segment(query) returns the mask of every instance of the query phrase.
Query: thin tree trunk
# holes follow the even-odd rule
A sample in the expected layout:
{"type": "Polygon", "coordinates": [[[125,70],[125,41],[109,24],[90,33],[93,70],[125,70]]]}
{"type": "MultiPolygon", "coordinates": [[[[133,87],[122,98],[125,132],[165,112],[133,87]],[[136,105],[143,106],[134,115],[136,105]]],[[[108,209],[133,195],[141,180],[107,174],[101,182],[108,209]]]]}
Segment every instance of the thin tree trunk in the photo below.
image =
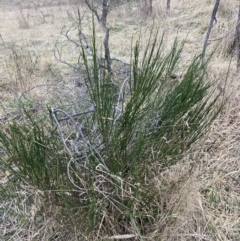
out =
{"type": "Polygon", "coordinates": [[[106,29],[107,19],[107,17],[109,9],[109,5],[110,1],[108,0],[103,0],[102,9],[102,13],[100,21],[101,26],[105,29],[106,29]]]}
{"type": "Polygon", "coordinates": [[[236,37],[237,53],[237,70],[239,70],[240,68],[240,2],[239,4],[238,19],[236,29],[236,37]]]}
{"type": "Polygon", "coordinates": [[[167,0],[167,10],[170,10],[170,0],[167,0]]]}
{"type": "Polygon", "coordinates": [[[149,8],[149,12],[152,16],[152,8],[153,10],[152,5],[152,0],[149,0],[149,4],[150,4],[149,8]]]}
{"type": "Polygon", "coordinates": [[[105,59],[107,63],[107,69],[109,74],[113,73],[112,72],[111,65],[111,60],[109,46],[109,29],[110,28],[106,29],[106,32],[104,42],[105,58],[105,59]]]}
{"type": "Polygon", "coordinates": [[[210,22],[206,35],[203,48],[202,55],[202,60],[201,67],[203,67],[205,63],[205,55],[208,42],[213,25],[214,21],[216,21],[216,15],[220,1],[221,0],[216,0],[214,6],[211,16],[210,22]]]}
{"type": "Polygon", "coordinates": [[[88,0],[85,0],[85,2],[90,10],[93,12],[97,19],[99,24],[105,29],[106,29],[107,21],[107,17],[109,12],[109,8],[110,6],[111,0],[102,0],[102,8],[101,17],[100,14],[98,12],[98,8],[96,7],[94,7],[93,3],[94,2],[90,3],[92,1],[88,0]]]}

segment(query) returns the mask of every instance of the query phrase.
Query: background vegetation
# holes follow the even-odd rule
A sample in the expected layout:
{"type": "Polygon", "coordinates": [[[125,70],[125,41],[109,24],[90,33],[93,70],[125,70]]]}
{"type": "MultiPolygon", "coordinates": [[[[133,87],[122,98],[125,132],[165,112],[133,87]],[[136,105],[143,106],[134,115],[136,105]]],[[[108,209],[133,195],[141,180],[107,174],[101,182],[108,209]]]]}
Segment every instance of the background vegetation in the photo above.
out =
{"type": "MultiPolygon", "coordinates": [[[[196,57],[201,51],[213,4],[207,1],[196,3],[187,1],[171,2],[171,9],[166,11],[166,2],[153,2],[153,11],[151,15],[143,10],[140,3],[132,1],[109,12],[107,26],[111,27],[109,45],[112,59],[112,73],[108,71],[107,64],[99,59],[104,53],[102,45],[106,31],[97,24],[93,28],[91,11],[82,3],[65,2],[51,3],[43,2],[17,3],[11,9],[7,3],[0,3],[5,12],[0,18],[5,20],[1,22],[1,94],[1,186],[0,229],[3,240],[112,240],[116,239],[141,240],[233,240],[239,237],[238,211],[239,207],[238,182],[238,148],[237,144],[238,108],[238,84],[233,44],[234,32],[216,42],[218,46],[212,59],[204,68],[200,68],[200,58],[196,57]],[[91,47],[91,55],[85,48],[81,38],[82,33],[91,47]],[[228,101],[218,118],[214,120],[226,100],[228,101]]],[[[223,35],[236,24],[237,16],[233,2],[221,3],[207,51],[207,57],[216,47],[215,40],[223,35]]]]}

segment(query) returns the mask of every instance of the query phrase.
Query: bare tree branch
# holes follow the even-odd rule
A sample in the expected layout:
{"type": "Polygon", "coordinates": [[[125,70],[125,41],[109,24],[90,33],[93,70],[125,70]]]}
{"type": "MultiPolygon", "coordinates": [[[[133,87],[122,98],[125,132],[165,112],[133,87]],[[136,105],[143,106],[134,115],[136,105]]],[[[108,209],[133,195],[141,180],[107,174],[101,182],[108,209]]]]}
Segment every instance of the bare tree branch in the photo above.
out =
{"type": "Polygon", "coordinates": [[[102,21],[101,20],[98,13],[96,9],[93,5],[94,4],[90,4],[89,1],[90,0],[85,0],[85,2],[90,10],[94,13],[97,18],[98,22],[102,21]]]}
{"type": "Polygon", "coordinates": [[[240,19],[239,19],[236,25],[228,31],[221,37],[213,39],[209,39],[209,41],[218,41],[223,39],[233,32],[235,29],[236,31],[236,29],[240,24],[240,19]]]}
{"type": "Polygon", "coordinates": [[[110,6],[111,0],[102,0],[101,2],[102,6],[101,11],[101,17],[99,14],[97,10],[97,9],[98,8],[93,5],[93,0],[91,5],[90,3],[90,0],[84,0],[90,10],[93,12],[97,19],[99,24],[101,24],[101,26],[105,29],[106,29],[107,19],[108,14],[110,10],[110,6]]]}

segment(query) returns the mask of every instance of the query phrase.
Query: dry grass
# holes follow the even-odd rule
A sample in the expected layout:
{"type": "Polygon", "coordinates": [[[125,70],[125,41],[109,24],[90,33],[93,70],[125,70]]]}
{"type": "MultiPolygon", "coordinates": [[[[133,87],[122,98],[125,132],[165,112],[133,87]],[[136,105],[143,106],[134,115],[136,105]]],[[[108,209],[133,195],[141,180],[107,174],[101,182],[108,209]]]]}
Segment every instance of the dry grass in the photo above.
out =
{"type": "MultiPolygon", "coordinates": [[[[234,37],[234,30],[224,38],[219,41],[211,41],[207,50],[208,54],[220,43],[215,55],[212,60],[208,76],[218,82],[219,86],[225,90],[223,98],[228,97],[229,101],[224,110],[212,126],[206,138],[196,144],[179,164],[161,173],[154,181],[155,189],[162,193],[163,198],[159,201],[159,205],[165,206],[166,213],[154,221],[147,233],[146,240],[208,240],[239,240],[240,234],[239,208],[240,204],[240,166],[239,162],[240,150],[239,138],[240,130],[240,109],[239,105],[240,97],[239,76],[236,72],[236,60],[233,56],[231,64],[228,52],[234,37]],[[225,79],[228,72],[228,79],[226,84],[225,79]]],[[[11,110],[16,106],[18,98],[29,89],[33,88],[31,92],[32,97],[37,100],[45,97],[46,88],[34,88],[39,85],[44,85],[50,81],[67,80],[67,70],[62,74],[63,66],[55,61],[53,51],[55,41],[61,39],[61,29],[67,29],[77,17],[76,6],[67,3],[50,6],[46,6],[47,2],[42,1],[45,5],[32,1],[31,4],[14,5],[0,4],[0,30],[3,42],[0,43],[0,82],[2,114],[11,110]],[[40,57],[36,74],[25,79],[26,75],[19,82],[12,67],[13,63],[9,55],[14,46],[21,49],[20,53],[25,54],[33,52],[40,57]],[[49,67],[56,74],[50,75],[49,67]]],[[[18,209],[16,203],[20,200],[12,200],[0,204],[0,234],[1,240],[87,240],[80,234],[82,230],[77,230],[73,233],[67,232],[68,227],[63,227],[58,215],[58,206],[41,207],[42,199],[41,193],[31,187],[24,187],[21,200],[22,210],[18,209]],[[31,205],[27,201],[30,196],[34,200],[31,205]],[[38,206],[46,210],[41,213],[37,210],[38,206]],[[23,215],[25,219],[18,219],[23,215]]],[[[187,39],[182,58],[189,61],[194,54],[200,54],[213,5],[212,1],[207,0],[199,1],[182,0],[178,1],[173,1],[170,12],[165,11],[165,1],[154,0],[154,27],[165,33],[166,50],[177,35],[179,39],[187,39]]],[[[110,39],[110,46],[112,50],[112,55],[127,60],[131,49],[131,38],[135,39],[141,31],[147,39],[153,19],[149,17],[143,17],[135,6],[130,10],[124,7],[110,13],[108,21],[112,28],[110,39]]],[[[219,39],[235,26],[237,19],[237,1],[228,0],[221,3],[215,25],[210,40],[219,39]]],[[[83,31],[90,37],[91,21],[91,16],[83,6],[81,10],[84,15],[83,22],[83,31]]],[[[69,47],[65,56],[68,61],[74,60],[78,53],[69,47]]],[[[97,28],[98,36],[101,40],[104,34],[97,28]]],[[[1,173],[1,181],[5,174],[1,173]]]]}

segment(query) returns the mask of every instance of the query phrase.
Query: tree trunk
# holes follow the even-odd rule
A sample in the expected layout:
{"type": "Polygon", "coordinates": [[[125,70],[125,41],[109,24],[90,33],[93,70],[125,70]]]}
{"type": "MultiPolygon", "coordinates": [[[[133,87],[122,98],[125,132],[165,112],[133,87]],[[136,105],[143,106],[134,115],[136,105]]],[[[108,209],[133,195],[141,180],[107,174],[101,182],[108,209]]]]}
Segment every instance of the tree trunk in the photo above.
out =
{"type": "Polygon", "coordinates": [[[236,29],[236,38],[237,54],[237,70],[239,70],[240,68],[240,3],[239,3],[238,18],[236,29]]]}
{"type": "Polygon", "coordinates": [[[91,0],[85,0],[85,2],[90,10],[93,12],[97,19],[99,24],[105,29],[106,29],[107,22],[107,18],[109,11],[111,0],[102,0],[102,6],[101,17],[100,14],[99,15],[98,10],[99,8],[93,5],[90,1],[91,0]]]}
{"type": "Polygon", "coordinates": [[[202,60],[201,67],[203,67],[205,63],[205,55],[208,42],[213,25],[214,21],[218,21],[216,19],[216,15],[220,1],[221,0],[216,0],[214,6],[211,16],[210,22],[206,35],[203,48],[202,55],[202,60]]]}
{"type": "Polygon", "coordinates": [[[149,12],[152,16],[152,8],[153,10],[152,5],[152,0],[149,0],[149,12]]]}
{"type": "Polygon", "coordinates": [[[170,10],[170,0],[167,0],[167,10],[170,10]]]}
{"type": "Polygon", "coordinates": [[[109,11],[109,7],[110,1],[108,0],[103,0],[102,5],[102,14],[100,19],[100,23],[103,28],[106,29],[107,21],[107,16],[109,11]]]}
{"type": "Polygon", "coordinates": [[[146,16],[150,14],[151,16],[152,14],[153,9],[152,4],[152,0],[139,0],[138,6],[140,14],[141,13],[142,13],[146,16]]]}
{"type": "Polygon", "coordinates": [[[111,60],[109,46],[109,29],[110,28],[106,29],[106,32],[104,42],[105,58],[105,59],[107,63],[107,69],[109,74],[113,73],[112,72],[111,65],[111,60]]]}

